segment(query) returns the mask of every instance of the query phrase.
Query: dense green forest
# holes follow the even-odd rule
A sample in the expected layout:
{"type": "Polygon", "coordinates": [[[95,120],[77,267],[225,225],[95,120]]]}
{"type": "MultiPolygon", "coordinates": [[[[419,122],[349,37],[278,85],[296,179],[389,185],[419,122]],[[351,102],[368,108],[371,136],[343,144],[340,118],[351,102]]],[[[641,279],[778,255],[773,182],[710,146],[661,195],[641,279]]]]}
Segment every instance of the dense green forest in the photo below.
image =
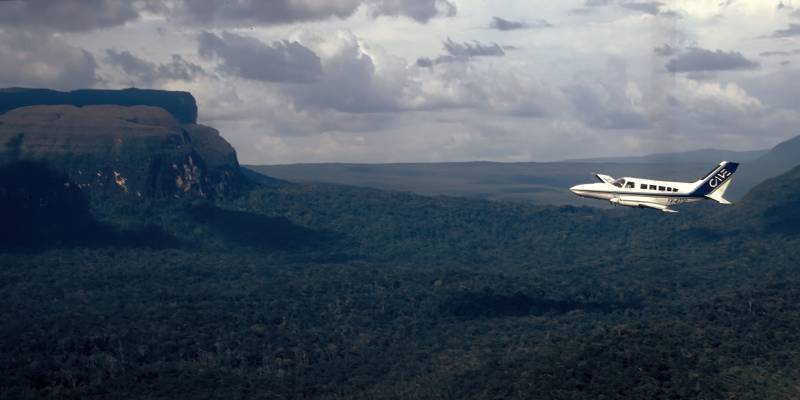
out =
{"type": "Polygon", "coordinates": [[[4,183],[0,249],[0,398],[103,398],[516,399],[783,399],[800,397],[800,188],[800,168],[760,185],[739,204],[729,207],[709,205],[690,206],[673,215],[648,210],[547,207],[452,197],[433,197],[333,185],[299,185],[270,180],[254,182],[238,195],[216,200],[92,198],[59,183],[65,179],[38,165],[26,165],[25,175],[7,167],[0,174],[4,183]]]}

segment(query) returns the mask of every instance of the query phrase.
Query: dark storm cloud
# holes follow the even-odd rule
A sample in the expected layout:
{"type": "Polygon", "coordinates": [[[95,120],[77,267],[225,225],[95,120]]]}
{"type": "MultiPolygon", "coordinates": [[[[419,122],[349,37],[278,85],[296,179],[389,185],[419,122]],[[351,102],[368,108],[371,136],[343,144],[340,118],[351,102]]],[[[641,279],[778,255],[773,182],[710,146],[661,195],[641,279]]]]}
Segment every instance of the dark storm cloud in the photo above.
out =
{"type": "Polygon", "coordinates": [[[470,42],[456,42],[449,38],[443,43],[444,50],[449,54],[439,56],[434,59],[426,57],[419,58],[415,64],[420,67],[430,67],[437,64],[455,62],[465,62],[474,57],[502,57],[506,54],[503,47],[496,43],[484,44],[477,41],[470,42]]]}
{"type": "Polygon", "coordinates": [[[307,83],[316,81],[322,76],[322,66],[320,58],[311,50],[297,42],[281,41],[268,44],[255,39],[225,32],[220,36],[207,32],[202,32],[199,36],[199,54],[206,58],[214,58],[221,61],[219,68],[222,72],[258,81],[277,82],[307,83]]]}
{"type": "Polygon", "coordinates": [[[6,0],[0,2],[0,26],[12,27],[22,29],[35,29],[70,32],[89,31],[100,28],[113,27],[138,18],[139,14],[135,2],[129,1],[105,0],[61,0],[57,1],[47,0],[6,0]]]}
{"type": "Polygon", "coordinates": [[[47,34],[34,34],[27,32],[0,32],[0,86],[18,86],[39,87],[61,89],[72,89],[90,87],[97,81],[96,72],[97,65],[92,54],[83,49],[69,45],[60,39],[47,34]]]}
{"type": "Polygon", "coordinates": [[[527,29],[529,29],[552,27],[550,23],[541,19],[529,22],[525,21],[519,21],[509,20],[494,16],[488,28],[504,31],[527,29]]]}
{"type": "Polygon", "coordinates": [[[741,70],[754,69],[758,67],[758,63],[751,61],[738,52],[732,51],[727,52],[720,50],[713,51],[694,47],[685,50],[665,64],[665,68],[670,72],[695,72],[708,71],[741,70]]]}
{"type": "Polygon", "coordinates": [[[788,27],[784,29],[780,29],[775,31],[772,36],[775,37],[787,37],[800,36],[800,24],[796,24],[792,23],[788,27]]]}
{"type": "Polygon", "coordinates": [[[162,64],[158,65],[154,63],[138,57],[127,51],[119,51],[112,49],[106,49],[106,56],[103,61],[117,68],[126,74],[133,84],[141,86],[149,86],[161,80],[178,80],[190,82],[199,76],[205,73],[202,67],[187,61],[178,54],[173,54],[170,63],[162,64]]]}
{"type": "Polygon", "coordinates": [[[284,24],[333,18],[344,19],[354,14],[359,7],[366,6],[370,16],[404,16],[424,23],[435,17],[456,15],[456,8],[450,0],[272,0],[268,1],[252,0],[231,0],[227,1],[203,0],[166,0],[165,7],[169,15],[185,22],[204,25],[213,24],[228,26],[233,26],[246,24],[263,25],[284,24]]]}

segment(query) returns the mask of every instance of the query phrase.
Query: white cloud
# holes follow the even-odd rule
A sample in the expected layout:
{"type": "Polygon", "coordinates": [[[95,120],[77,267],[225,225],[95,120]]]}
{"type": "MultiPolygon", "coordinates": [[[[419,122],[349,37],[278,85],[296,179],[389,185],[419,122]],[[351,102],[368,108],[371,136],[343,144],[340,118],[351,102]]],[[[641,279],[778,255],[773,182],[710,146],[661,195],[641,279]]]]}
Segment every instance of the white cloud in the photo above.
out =
{"type": "Polygon", "coordinates": [[[254,163],[337,161],[552,160],[562,158],[614,155],[707,147],[762,148],[800,132],[796,98],[799,73],[791,66],[800,63],[792,38],[772,38],[772,34],[797,22],[790,11],[762,1],[677,0],[668,2],[614,1],[587,14],[571,14],[570,10],[587,5],[585,0],[532,3],[524,0],[486,1],[283,0],[275,2],[169,1],[166,8],[151,7],[159,2],[137,2],[131,14],[125,6],[90,18],[85,30],[67,22],[53,28],[58,34],[33,34],[43,19],[0,24],[0,80],[3,84],[63,88],[140,85],[192,91],[200,106],[200,120],[216,127],[236,147],[243,161],[254,163]],[[548,29],[502,30],[487,28],[494,15],[505,19],[504,27],[531,26],[547,20],[548,29]],[[684,73],[669,74],[664,64],[689,53],[694,59],[682,58],[684,73]],[[218,40],[206,43],[204,58],[198,54],[197,37],[204,31],[218,40]],[[466,55],[460,62],[433,62],[438,56],[466,55]],[[422,68],[415,62],[423,56],[431,59],[430,67],[422,68]]]}

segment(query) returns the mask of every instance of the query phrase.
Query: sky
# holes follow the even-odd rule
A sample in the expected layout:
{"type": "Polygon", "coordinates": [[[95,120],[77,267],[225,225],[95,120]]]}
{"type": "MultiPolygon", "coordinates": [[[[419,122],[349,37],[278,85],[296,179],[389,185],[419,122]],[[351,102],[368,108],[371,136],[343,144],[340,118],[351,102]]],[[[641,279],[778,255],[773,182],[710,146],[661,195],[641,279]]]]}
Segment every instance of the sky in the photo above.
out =
{"type": "Polygon", "coordinates": [[[189,91],[198,99],[200,123],[215,127],[234,147],[242,164],[273,164],[320,162],[431,162],[480,160],[503,161],[551,161],[575,158],[634,155],[711,148],[745,150],[768,148],[800,133],[800,0],[538,0],[150,0],[128,1],[94,0],[0,0],[0,85],[62,89],[134,87],[189,91]]]}

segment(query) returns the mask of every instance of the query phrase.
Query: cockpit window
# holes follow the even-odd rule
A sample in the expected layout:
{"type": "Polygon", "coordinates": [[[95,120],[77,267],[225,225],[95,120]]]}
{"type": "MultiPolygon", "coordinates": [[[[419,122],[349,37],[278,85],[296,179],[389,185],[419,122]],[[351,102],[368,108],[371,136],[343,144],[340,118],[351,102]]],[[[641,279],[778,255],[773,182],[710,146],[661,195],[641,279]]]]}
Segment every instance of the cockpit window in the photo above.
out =
{"type": "Polygon", "coordinates": [[[615,186],[622,188],[623,186],[626,182],[624,178],[618,178],[613,182],[611,183],[615,186]]]}

